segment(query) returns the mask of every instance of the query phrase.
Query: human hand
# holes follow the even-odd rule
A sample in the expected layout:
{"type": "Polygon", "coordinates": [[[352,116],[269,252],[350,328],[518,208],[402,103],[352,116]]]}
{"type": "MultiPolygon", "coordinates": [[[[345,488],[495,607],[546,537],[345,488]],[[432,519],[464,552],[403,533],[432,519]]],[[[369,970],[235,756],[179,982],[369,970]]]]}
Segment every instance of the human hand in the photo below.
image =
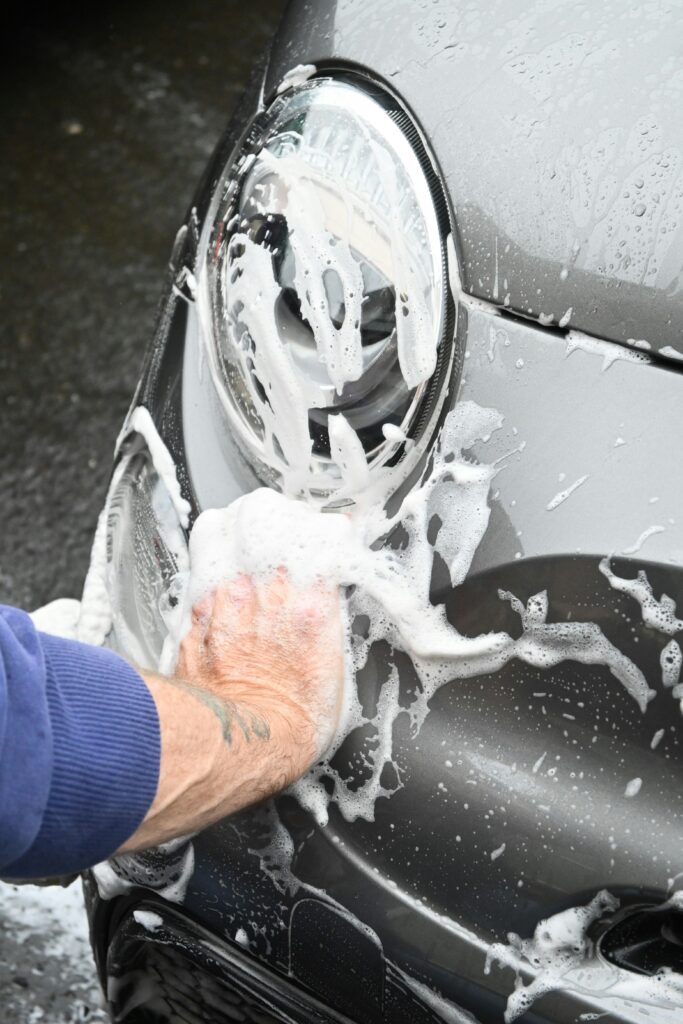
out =
{"type": "Polygon", "coordinates": [[[190,628],[181,644],[174,677],[143,673],[156,704],[160,721],[161,755],[157,795],[144,821],[119,852],[139,850],[203,828],[251,804],[280,792],[307,771],[320,757],[334,737],[340,713],[344,678],[343,635],[339,591],[321,582],[306,588],[296,587],[283,569],[267,582],[255,583],[245,575],[217,589],[194,606],[190,628]]]}
{"type": "Polygon", "coordinates": [[[193,609],[191,626],[181,645],[175,675],[221,700],[230,718],[227,727],[258,734],[260,728],[271,728],[273,716],[288,723],[291,749],[283,753],[308,762],[298,770],[303,771],[319,758],[334,737],[340,714],[344,676],[343,636],[339,591],[321,581],[306,588],[297,587],[283,568],[268,581],[256,583],[244,574],[208,595],[193,609]]]}

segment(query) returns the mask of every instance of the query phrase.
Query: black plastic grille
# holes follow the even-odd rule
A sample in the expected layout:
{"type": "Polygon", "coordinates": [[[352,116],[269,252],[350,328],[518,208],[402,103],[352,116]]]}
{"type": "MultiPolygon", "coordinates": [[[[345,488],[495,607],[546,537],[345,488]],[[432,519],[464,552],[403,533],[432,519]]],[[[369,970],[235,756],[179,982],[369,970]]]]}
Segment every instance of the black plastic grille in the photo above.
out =
{"type": "Polygon", "coordinates": [[[219,1024],[242,1022],[249,1024],[292,1024],[294,1018],[276,1011],[272,1012],[256,999],[220,980],[180,954],[174,949],[150,944],[145,951],[143,968],[132,971],[117,980],[114,1021],[124,1024],[219,1024]]]}

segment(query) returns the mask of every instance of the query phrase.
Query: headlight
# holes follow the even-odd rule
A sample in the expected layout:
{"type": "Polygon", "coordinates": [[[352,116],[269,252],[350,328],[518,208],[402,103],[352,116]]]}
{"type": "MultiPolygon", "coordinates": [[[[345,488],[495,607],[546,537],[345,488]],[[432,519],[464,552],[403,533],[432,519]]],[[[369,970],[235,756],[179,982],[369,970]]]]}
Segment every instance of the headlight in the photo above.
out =
{"type": "Polygon", "coordinates": [[[188,558],[185,536],[177,511],[166,485],[155,468],[148,448],[140,435],[134,433],[127,442],[108,497],[106,570],[112,617],[111,630],[107,643],[130,658],[140,667],[157,670],[162,663],[162,654],[170,623],[176,611],[182,575],[187,570],[188,558]]]}
{"type": "Polygon", "coordinates": [[[316,79],[280,97],[253,124],[219,184],[203,238],[199,269],[198,301],[213,371],[233,435],[263,481],[294,493],[330,494],[339,484],[339,470],[330,456],[329,415],[342,413],[356,432],[370,469],[402,458],[401,437],[420,438],[431,421],[450,356],[451,325],[447,297],[445,239],[450,228],[443,192],[417,131],[407,116],[386,94],[354,85],[349,79],[316,79]]]}

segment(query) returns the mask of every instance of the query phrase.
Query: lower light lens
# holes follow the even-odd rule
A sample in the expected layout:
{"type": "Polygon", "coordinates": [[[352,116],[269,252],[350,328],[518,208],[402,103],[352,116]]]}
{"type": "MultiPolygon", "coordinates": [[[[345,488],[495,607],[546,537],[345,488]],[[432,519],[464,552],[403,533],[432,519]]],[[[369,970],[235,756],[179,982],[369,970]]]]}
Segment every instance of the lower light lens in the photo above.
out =
{"type": "Polygon", "coordinates": [[[122,457],[125,461],[109,499],[107,552],[109,592],[112,605],[112,628],[108,643],[142,668],[158,670],[169,620],[177,603],[181,576],[187,570],[187,547],[184,533],[169,493],[153,466],[150,456],[141,439],[135,438],[129,451],[122,457]]]}

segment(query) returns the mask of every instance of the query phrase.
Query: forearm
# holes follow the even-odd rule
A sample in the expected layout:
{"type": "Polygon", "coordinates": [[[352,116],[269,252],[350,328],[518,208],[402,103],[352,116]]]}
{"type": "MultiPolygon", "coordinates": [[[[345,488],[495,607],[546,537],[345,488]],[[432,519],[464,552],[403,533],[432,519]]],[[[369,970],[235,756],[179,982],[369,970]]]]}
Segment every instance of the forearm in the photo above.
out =
{"type": "Polygon", "coordinates": [[[154,800],[142,824],[119,852],[129,852],[155,845],[182,834],[200,830],[222,818],[281,790],[303,774],[315,760],[318,752],[316,731],[306,715],[294,704],[256,684],[233,685],[221,696],[179,681],[145,673],[145,681],[154,698],[159,716],[161,736],[161,756],[158,789],[154,800]]]}
{"type": "Polygon", "coordinates": [[[7,878],[26,878],[73,874],[107,857],[139,826],[157,791],[160,751],[160,729],[155,702],[139,673],[113,652],[38,632],[28,616],[16,609],[0,608],[0,874],[7,878]]]}

